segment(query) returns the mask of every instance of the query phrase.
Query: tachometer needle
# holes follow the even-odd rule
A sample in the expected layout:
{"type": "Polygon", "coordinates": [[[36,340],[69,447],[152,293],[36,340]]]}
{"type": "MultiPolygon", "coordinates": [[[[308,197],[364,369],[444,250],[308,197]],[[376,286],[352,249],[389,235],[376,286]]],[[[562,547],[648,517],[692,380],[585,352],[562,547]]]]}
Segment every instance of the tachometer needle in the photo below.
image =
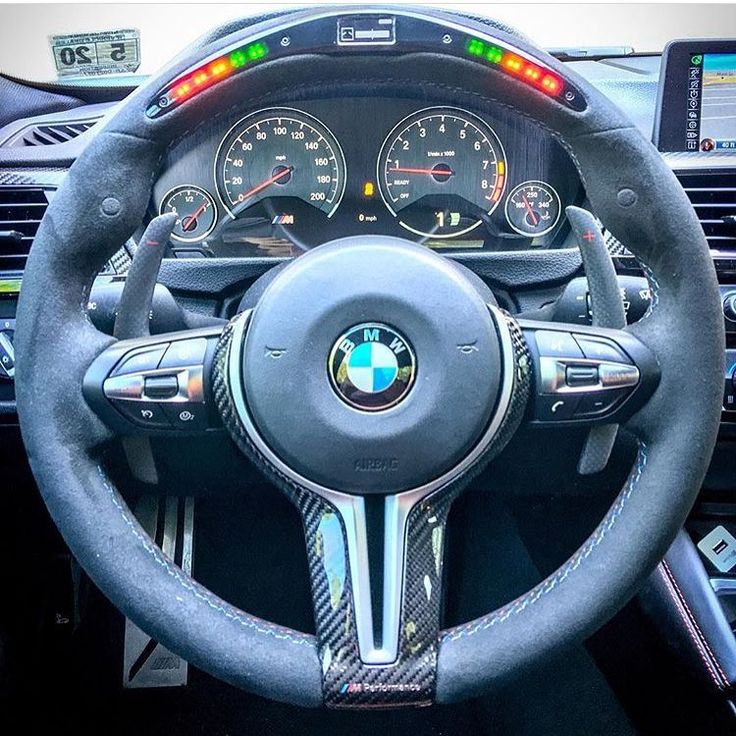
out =
{"type": "Polygon", "coordinates": [[[531,219],[531,223],[535,228],[538,224],[540,220],[532,208],[529,202],[526,197],[527,196],[522,195],[522,199],[526,209],[531,219]]]}
{"type": "Polygon", "coordinates": [[[252,188],[248,191],[238,196],[239,201],[242,202],[246,200],[290,174],[294,170],[294,166],[287,166],[280,170],[275,174],[252,188]]]}
{"type": "Polygon", "coordinates": [[[393,172],[415,174],[435,175],[439,175],[448,177],[454,175],[454,171],[448,168],[438,168],[428,169],[422,168],[398,167],[389,168],[389,171],[393,172]]]}

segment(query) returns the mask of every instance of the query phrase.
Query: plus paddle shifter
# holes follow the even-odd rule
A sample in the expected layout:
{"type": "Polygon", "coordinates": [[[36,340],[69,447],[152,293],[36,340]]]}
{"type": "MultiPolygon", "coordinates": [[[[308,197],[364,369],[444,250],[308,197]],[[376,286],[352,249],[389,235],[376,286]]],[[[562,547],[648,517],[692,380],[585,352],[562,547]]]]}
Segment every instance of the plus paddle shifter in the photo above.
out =
{"type": "MultiPolygon", "coordinates": [[[[626,315],[614,266],[603,238],[599,224],[593,215],[585,209],[571,206],[566,208],[566,213],[578,243],[588,284],[590,299],[590,309],[593,325],[617,329],[626,327],[626,315]]],[[[608,462],[618,431],[618,424],[603,424],[591,428],[578,463],[578,472],[582,475],[589,475],[602,471],[608,462]]]]}

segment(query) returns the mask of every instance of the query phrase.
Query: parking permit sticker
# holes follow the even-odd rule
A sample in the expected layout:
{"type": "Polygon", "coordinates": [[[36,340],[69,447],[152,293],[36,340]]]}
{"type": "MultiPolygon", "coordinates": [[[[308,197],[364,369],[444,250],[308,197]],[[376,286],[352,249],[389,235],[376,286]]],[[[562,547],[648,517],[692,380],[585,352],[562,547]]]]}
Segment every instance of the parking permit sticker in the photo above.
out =
{"type": "Polygon", "coordinates": [[[134,73],[140,65],[140,32],[134,29],[51,36],[49,39],[56,69],[59,77],[83,77],[134,73]]]}
{"type": "Polygon", "coordinates": [[[736,566],[736,538],[722,526],[718,526],[697,543],[698,548],[707,559],[722,573],[726,573],[736,566]]]}

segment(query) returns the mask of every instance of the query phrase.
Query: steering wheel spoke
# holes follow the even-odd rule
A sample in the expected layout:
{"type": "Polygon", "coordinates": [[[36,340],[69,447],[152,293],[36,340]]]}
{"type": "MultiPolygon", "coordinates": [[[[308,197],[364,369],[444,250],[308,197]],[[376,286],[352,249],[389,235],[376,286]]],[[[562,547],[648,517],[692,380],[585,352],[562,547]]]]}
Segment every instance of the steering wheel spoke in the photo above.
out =
{"type": "Polygon", "coordinates": [[[610,424],[622,424],[647,402],[658,385],[660,375],[658,363],[653,352],[628,330],[618,330],[569,324],[519,320],[534,366],[534,388],[530,409],[531,421],[536,424],[556,426],[610,424]]]}
{"type": "Polygon", "coordinates": [[[325,703],[334,707],[375,706],[427,703],[433,700],[442,592],[445,521],[454,493],[441,492],[430,495],[416,491],[387,495],[357,496],[332,491],[319,493],[299,492],[294,499],[302,513],[307,540],[325,703]]]}
{"type": "Polygon", "coordinates": [[[114,342],[93,361],[85,375],[83,389],[86,400],[105,423],[120,435],[199,433],[220,426],[217,413],[213,410],[209,379],[214,351],[222,329],[207,328],[114,342]]]}

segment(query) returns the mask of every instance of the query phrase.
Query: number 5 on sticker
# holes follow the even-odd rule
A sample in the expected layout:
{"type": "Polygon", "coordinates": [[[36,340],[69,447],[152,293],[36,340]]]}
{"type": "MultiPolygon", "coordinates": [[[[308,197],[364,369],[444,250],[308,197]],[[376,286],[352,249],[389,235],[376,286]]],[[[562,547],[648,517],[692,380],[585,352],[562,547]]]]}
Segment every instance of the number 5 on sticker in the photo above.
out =
{"type": "Polygon", "coordinates": [[[140,38],[138,30],[125,30],[75,34],[50,37],[50,43],[56,69],[59,77],[83,77],[134,73],[140,65],[140,38]]]}

